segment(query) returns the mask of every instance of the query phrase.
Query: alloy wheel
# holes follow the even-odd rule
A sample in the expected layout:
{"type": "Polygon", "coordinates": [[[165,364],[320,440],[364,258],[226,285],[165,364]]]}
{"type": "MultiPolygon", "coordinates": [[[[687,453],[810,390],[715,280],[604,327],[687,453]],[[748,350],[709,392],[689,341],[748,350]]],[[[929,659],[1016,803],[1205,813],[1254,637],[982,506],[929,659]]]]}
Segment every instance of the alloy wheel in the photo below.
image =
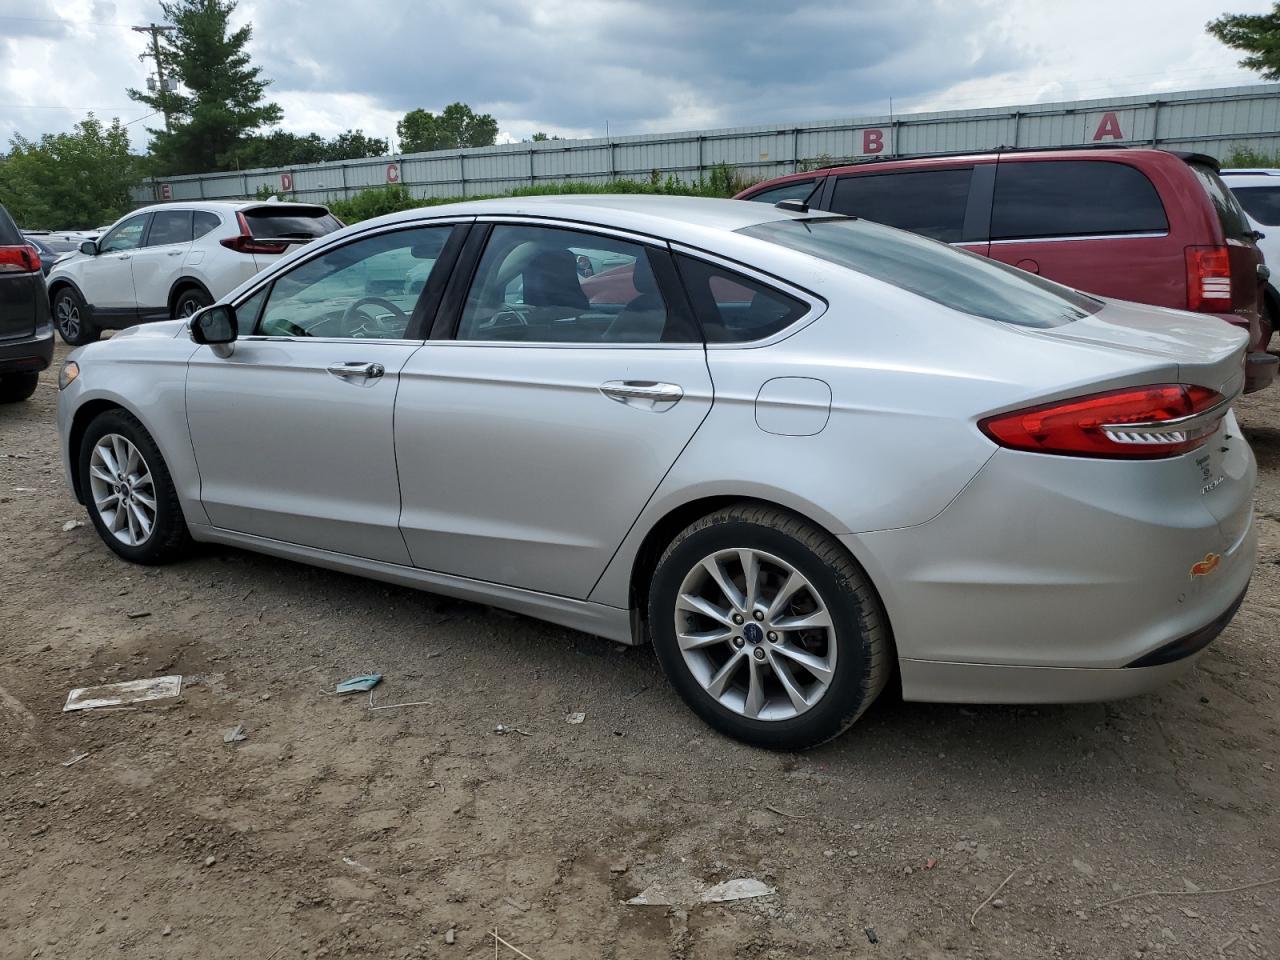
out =
{"type": "Polygon", "coordinates": [[[180,319],[188,319],[201,309],[201,305],[195,298],[189,297],[183,299],[180,304],[178,313],[180,319]]]}
{"type": "Polygon", "coordinates": [[[106,529],[121,542],[130,546],[142,545],[150,537],[156,521],[156,502],[153,482],[149,467],[136,445],[122,435],[111,433],[101,437],[94,446],[89,463],[89,477],[93,504],[106,529]]]}
{"type": "Polygon", "coordinates": [[[81,326],[80,312],[77,304],[69,297],[64,296],[57,299],[55,306],[55,322],[66,340],[70,341],[79,337],[81,326]]]}
{"type": "Polygon", "coordinates": [[[722,706],[749,719],[776,721],[792,719],[814,707],[830,688],[836,668],[837,644],[832,616],[815,586],[789,562],[763,551],[743,548],[719,551],[704,558],[683,579],[675,606],[675,632],[681,655],[697,683],[722,706]]]}

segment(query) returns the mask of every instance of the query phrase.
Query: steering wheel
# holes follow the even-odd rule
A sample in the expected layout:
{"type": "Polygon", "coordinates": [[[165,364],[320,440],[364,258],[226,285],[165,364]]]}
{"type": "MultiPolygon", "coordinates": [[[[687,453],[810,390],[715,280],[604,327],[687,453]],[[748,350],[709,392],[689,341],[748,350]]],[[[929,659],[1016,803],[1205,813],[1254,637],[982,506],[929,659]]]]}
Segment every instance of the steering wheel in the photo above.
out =
{"type": "Polygon", "coordinates": [[[497,312],[487,320],[480,322],[475,326],[479,329],[490,329],[505,328],[528,325],[528,320],[523,313],[511,306],[509,306],[497,312]]]}
{"type": "Polygon", "coordinates": [[[407,328],[409,317],[399,306],[384,298],[375,296],[367,296],[352,302],[345,310],[342,319],[344,325],[350,324],[363,306],[370,305],[377,305],[387,308],[395,314],[398,320],[403,321],[407,328]]]}

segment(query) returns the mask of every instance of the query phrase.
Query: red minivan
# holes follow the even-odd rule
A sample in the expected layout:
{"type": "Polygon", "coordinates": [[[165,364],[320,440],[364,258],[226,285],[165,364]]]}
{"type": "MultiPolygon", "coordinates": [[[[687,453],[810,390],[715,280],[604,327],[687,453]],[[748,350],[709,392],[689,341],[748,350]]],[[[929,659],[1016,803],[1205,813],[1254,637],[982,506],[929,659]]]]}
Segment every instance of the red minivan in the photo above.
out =
{"type": "Polygon", "coordinates": [[[755,185],[737,195],[738,199],[775,203],[785,200],[804,202],[811,208],[862,217],[922,234],[1101,296],[1212,314],[1249,331],[1251,339],[1246,365],[1246,392],[1260,389],[1274,381],[1280,360],[1264,351],[1272,333],[1261,313],[1267,270],[1245,213],[1218,175],[1218,163],[1212,157],[1153,149],[1110,148],[1025,151],[868,162],[790,175],[755,185]]]}

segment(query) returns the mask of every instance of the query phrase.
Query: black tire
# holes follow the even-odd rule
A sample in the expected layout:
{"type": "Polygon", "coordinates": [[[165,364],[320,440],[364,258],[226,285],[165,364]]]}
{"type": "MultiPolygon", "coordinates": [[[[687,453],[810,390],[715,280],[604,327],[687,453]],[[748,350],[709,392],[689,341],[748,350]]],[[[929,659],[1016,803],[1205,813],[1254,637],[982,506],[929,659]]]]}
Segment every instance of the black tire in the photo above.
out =
{"type": "Polygon", "coordinates": [[[137,419],[123,409],[112,409],[99,414],[88,426],[81,441],[77,464],[80,486],[90,519],[106,544],[122,558],[138,564],[155,565],[171,562],[182,557],[189,549],[192,542],[171,475],[159,450],[151,436],[137,419]],[[96,443],[106,434],[118,434],[129,440],[140,452],[150,473],[156,506],[155,520],[148,537],[139,544],[132,545],[124,543],[111,532],[94,504],[90,475],[91,456],[96,443]]]}
{"type": "Polygon", "coordinates": [[[88,317],[88,311],[84,300],[74,288],[69,286],[62,286],[57,289],[51,304],[55,326],[64,342],[73,346],[80,346],[96,341],[100,338],[101,332],[88,317]]]}
{"type": "Polygon", "coordinates": [[[884,689],[892,670],[893,646],[887,616],[869,579],[843,547],[829,535],[793,513],[746,502],[717,511],[690,525],[673,540],[658,562],[651,583],[648,613],[650,631],[657,656],[674,688],[699,716],[721,733],[756,746],[779,750],[804,750],[834,738],[854,723],[884,689]],[[687,664],[676,639],[676,602],[684,578],[705,558],[719,551],[744,548],[763,551],[791,565],[814,586],[832,619],[837,661],[827,691],[807,710],[787,719],[755,720],[725,706],[703,688],[687,664]]]}
{"type": "Polygon", "coordinates": [[[210,305],[214,302],[212,297],[200,287],[189,287],[181,292],[175,302],[173,314],[175,319],[186,319],[198,310],[210,305]]]}
{"type": "Polygon", "coordinates": [[[39,373],[28,373],[6,374],[0,378],[0,404],[14,403],[26,400],[34,394],[38,386],[39,380],[39,373]]]}

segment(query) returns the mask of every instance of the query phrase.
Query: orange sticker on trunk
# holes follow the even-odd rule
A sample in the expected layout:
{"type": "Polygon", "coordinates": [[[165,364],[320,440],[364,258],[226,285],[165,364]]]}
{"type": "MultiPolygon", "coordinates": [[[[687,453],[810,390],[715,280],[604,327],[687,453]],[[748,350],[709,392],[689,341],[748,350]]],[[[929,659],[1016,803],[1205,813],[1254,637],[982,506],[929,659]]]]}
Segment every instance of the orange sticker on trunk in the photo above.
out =
{"type": "Polygon", "coordinates": [[[1212,572],[1219,566],[1221,559],[1220,555],[1211,552],[1205,555],[1205,557],[1191,566],[1189,575],[1193,578],[1207,575],[1212,572]]]}

